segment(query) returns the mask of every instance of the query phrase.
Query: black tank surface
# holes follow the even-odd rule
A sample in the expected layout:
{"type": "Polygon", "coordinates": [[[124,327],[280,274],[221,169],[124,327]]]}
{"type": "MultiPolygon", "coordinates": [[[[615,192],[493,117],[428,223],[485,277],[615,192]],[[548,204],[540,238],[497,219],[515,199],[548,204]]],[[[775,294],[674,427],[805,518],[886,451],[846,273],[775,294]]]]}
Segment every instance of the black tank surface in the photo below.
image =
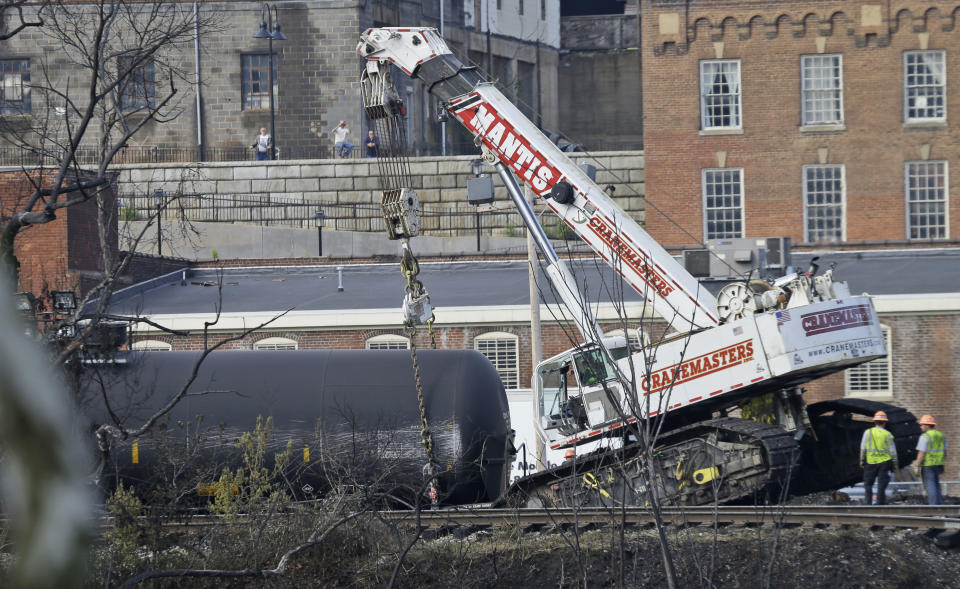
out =
{"type": "MultiPolygon", "coordinates": [[[[397,494],[407,501],[423,490],[427,461],[421,438],[421,424],[412,362],[409,351],[337,350],[298,351],[217,351],[207,356],[187,394],[153,430],[142,438],[113,444],[104,480],[109,487],[121,479],[145,492],[162,488],[185,496],[210,489],[224,467],[234,468],[240,464],[239,437],[255,430],[258,418],[272,420],[267,455],[271,468],[274,455],[287,449],[292,457],[283,471],[296,496],[316,496],[335,484],[397,494]]],[[[513,455],[507,398],[496,370],[482,354],[469,350],[420,350],[417,354],[423,391],[440,481],[439,502],[447,505],[494,501],[505,491],[513,455]]],[[[181,391],[200,356],[200,352],[128,352],[115,362],[85,365],[80,384],[81,407],[91,426],[118,422],[134,428],[181,391]]]]}

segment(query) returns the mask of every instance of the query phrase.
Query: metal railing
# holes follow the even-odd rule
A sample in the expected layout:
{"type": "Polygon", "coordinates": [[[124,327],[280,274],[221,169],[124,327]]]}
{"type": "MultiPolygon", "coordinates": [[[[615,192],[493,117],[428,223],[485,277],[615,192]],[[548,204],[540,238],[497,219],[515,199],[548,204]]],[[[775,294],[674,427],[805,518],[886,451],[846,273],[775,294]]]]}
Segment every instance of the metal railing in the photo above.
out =
{"type": "MultiPolygon", "coordinates": [[[[255,151],[250,146],[208,147],[202,151],[197,147],[128,146],[120,151],[111,162],[115,164],[135,164],[160,163],[250,161],[255,160],[255,151]]],[[[61,155],[18,147],[0,147],[0,167],[24,167],[53,166],[59,163],[61,155]]],[[[311,147],[281,146],[277,148],[278,160],[334,159],[333,145],[319,145],[311,147]]],[[[96,147],[80,147],[76,154],[79,165],[97,165],[101,159],[96,147]]],[[[447,146],[447,155],[475,155],[478,151],[472,142],[450,142],[447,146]]],[[[626,143],[610,143],[605,145],[585,145],[592,151],[616,151],[640,149],[637,145],[626,143]]],[[[411,156],[440,156],[440,147],[432,145],[413,145],[411,156]]],[[[366,157],[365,147],[361,144],[355,146],[348,159],[362,159],[366,157]]]]}
{"type": "MultiPolygon", "coordinates": [[[[155,163],[249,161],[255,160],[255,150],[247,146],[205,148],[203,152],[197,147],[180,148],[151,146],[131,146],[121,150],[111,162],[117,164],[155,163]]],[[[2,147],[0,151],[0,166],[20,166],[31,167],[56,165],[60,160],[61,154],[44,153],[16,147],[2,147]]],[[[278,147],[278,159],[322,159],[333,158],[333,146],[325,147],[299,148],[278,147]]],[[[100,156],[95,147],[81,147],[76,154],[77,162],[82,165],[94,165],[100,162],[100,156]]],[[[361,158],[365,155],[355,148],[349,159],[361,158]]]]}

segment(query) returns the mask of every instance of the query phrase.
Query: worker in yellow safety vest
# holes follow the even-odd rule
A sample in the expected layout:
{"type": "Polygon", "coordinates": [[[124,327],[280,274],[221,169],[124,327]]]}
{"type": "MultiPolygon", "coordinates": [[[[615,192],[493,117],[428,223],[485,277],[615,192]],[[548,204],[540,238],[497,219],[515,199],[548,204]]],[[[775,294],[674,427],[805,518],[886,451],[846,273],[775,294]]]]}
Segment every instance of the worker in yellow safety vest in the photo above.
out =
{"type": "Polygon", "coordinates": [[[898,475],[899,471],[897,452],[893,436],[886,428],[888,419],[886,413],[878,410],[873,417],[874,426],[864,432],[860,447],[860,464],[864,471],[865,504],[871,504],[873,484],[877,480],[877,505],[886,505],[885,492],[890,479],[891,470],[898,475]]]}
{"type": "Polygon", "coordinates": [[[924,414],[918,422],[923,432],[918,441],[917,447],[918,455],[917,461],[914,466],[915,472],[921,475],[926,491],[929,504],[934,505],[943,505],[943,498],[939,483],[939,477],[943,473],[947,449],[947,443],[943,434],[936,429],[936,423],[932,415],[924,414]]]}

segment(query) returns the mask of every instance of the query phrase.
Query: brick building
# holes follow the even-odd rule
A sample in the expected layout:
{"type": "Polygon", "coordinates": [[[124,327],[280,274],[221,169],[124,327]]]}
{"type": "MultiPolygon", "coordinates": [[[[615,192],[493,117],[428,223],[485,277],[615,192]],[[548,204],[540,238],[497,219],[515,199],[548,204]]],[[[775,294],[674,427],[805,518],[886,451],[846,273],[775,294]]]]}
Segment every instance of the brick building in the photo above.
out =
{"type": "MultiPolygon", "coordinates": [[[[98,203],[95,198],[83,203],[58,210],[54,221],[22,228],[15,241],[14,252],[20,265],[18,290],[32,293],[40,299],[45,299],[53,290],[71,290],[83,294],[103,279],[101,252],[97,225],[98,203]]],[[[22,170],[0,171],[0,220],[6,220],[15,212],[20,211],[34,188],[22,170]]],[[[115,259],[117,254],[118,234],[114,218],[108,233],[107,241],[115,259]]],[[[110,212],[116,209],[112,186],[102,191],[104,204],[110,212]]],[[[32,178],[43,185],[44,181],[39,173],[33,173],[32,178]]],[[[71,193],[60,198],[79,198],[79,193],[71,193]]]]}
{"type": "MultiPolygon", "coordinates": [[[[358,89],[362,63],[356,52],[360,32],[371,26],[439,26],[440,1],[281,0],[271,3],[286,40],[273,42],[276,75],[269,73],[268,41],[254,37],[260,26],[263,3],[246,0],[199,1],[199,19],[214,18],[215,26],[201,33],[196,48],[189,35],[135,72],[136,81],[122,91],[121,103],[133,108],[146,102],[154,104],[169,90],[168,65],[179,71],[175,79],[179,91],[167,113],[177,116],[164,124],[149,122],[120,157],[122,161],[182,161],[254,159],[250,147],[260,127],[270,128],[268,78],[274,80],[276,141],[282,159],[327,157],[333,150],[332,130],[341,119],[349,122],[355,144],[368,130],[358,89]]],[[[467,3],[445,0],[444,33],[451,48],[462,59],[475,61],[497,80],[507,95],[541,113],[538,120],[548,127],[557,123],[556,76],[559,41],[559,4],[554,0],[479,0],[467,3]]],[[[67,76],[77,74],[68,54],[41,28],[28,28],[0,45],[0,114],[9,131],[22,132],[49,110],[33,85],[43,82],[45,67],[58,89],[67,89],[67,76]]],[[[398,81],[400,93],[407,103],[409,116],[408,139],[417,154],[440,153],[440,125],[435,119],[436,105],[420,84],[405,78],[398,81]]],[[[475,148],[457,132],[456,125],[447,125],[449,153],[475,148]]],[[[23,8],[29,20],[35,17],[33,6],[23,8]]],[[[91,3],[64,4],[70,10],[91,3]]]]}
{"type": "Polygon", "coordinates": [[[654,0],[644,3],[642,14],[642,52],[648,229],[663,245],[682,246],[716,238],[786,235],[796,244],[858,244],[880,242],[959,244],[960,210],[949,201],[959,183],[950,163],[960,136],[960,103],[953,88],[960,76],[959,16],[954,2],[827,2],[759,2],[654,0]]]}
{"type": "MultiPolygon", "coordinates": [[[[820,254],[824,264],[837,263],[838,276],[847,281],[854,292],[871,292],[888,342],[889,356],[803,385],[808,403],[845,396],[870,399],[903,406],[918,415],[929,412],[937,416],[948,439],[960,440],[960,380],[960,347],[951,345],[960,326],[960,295],[949,290],[952,276],[960,275],[960,249],[820,254]],[[894,282],[885,279],[884,268],[899,268],[903,280],[894,282]]],[[[342,276],[335,265],[295,267],[251,259],[246,266],[224,270],[221,320],[210,333],[213,342],[274,318],[282,309],[294,309],[265,328],[227,345],[231,349],[406,348],[410,343],[401,330],[399,304],[405,284],[396,264],[342,264],[342,276]]],[[[530,307],[526,262],[485,261],[423,264],[420,276],[436,308],[436,341],[439,348],[479,350],[490,358],[508,389],[529,388],[532,372],[530,307]]],[[[203,324],[219,301],[216,269],[196,269],[173,273],[117,293],[111,300],[113,313],[140,313],[169,328],[189,332],[188,336],[175,336],[140,323],[134,330],[133,349],[197,349],[202,346],[203,324]]],[[[543,358],[550,357],[580,342],[579,334],[548,294],[541,308],[543,358]]],[[[628,291],[623,311],[631,338],[640,339],[637,329],[644,329],[654,341],[665,326],[644,314],[643,303],[628,291]]],[[[573,266],[595,298],[611,278],[588,259],[573,266]]],[[[598,304],[597,316],[605,333],[623,328],[612,304],[598,304]]],[[[960,478],[960,462],[950,458],[947,476],[960,478]]],[[[431,346],[425,329],[419,332],[417,347],[431,346]]],[[[808,254],[795,254],[795,263],[806,263],[808,254]]]]}

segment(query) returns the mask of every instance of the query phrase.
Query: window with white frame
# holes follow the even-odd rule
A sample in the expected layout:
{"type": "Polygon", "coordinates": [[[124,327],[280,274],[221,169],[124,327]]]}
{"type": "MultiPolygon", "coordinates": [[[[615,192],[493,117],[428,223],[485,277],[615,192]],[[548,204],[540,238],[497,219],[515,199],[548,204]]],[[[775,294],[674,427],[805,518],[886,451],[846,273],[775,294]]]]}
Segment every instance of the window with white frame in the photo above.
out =
{"type": "Polygon", "coordinates": [[[701,126],[703,130],[718,129],[736,129],[741,127],[741,108],[740,63],[739,59],[731,60],[708,60],[700,62],[701,126]]]}
{"type": "Polygon", "coordinates": [[[365,345],[366,349],[373,350],[405,350],[410,348],[410,342],[408,338],[402,336],[391,334],[384,334],[372,337],[366,340],[365,345]]]}
{"type": "Polygon", "coordinates": [[[803,185],[804,207],[805,240],[810,243],[821,242],[836,242],[844,240],[845,220],[844,210],[845,194],[845,170],[843,165],[809,165],[803,167],[804,181],[803,185]]]}
{"type": "Polygon", "coordinates": [[[157,340],[141,340],[133,343],[130,346],[132,350],[145,351],[171,351],[173,346],[169,343],[157,340]]]}
{"type": "Polygon", "coordinates": [[[891,358],[893,354],[890,344],[891,339],[889,326],[881,325],[887,350],[887,357],[876,359],[849,369],[845,370],[845,384],[846,396],[853,397],[892,397],[891,378],[891,358]]]}
{"type": "Polygon", "coordinates": [[[942,239],[947,237],[948,233],[947,211],[948,207],[947,161],[920,161],[906,163],[905,177],[906,193],[907,234],[909,239],[942,239]]]}
{"type": "Polygon", "coordinates": [[[946,110],[945,93],[946,87],[945,50],[926,50],[924,51],[906,51],[903,55],[904,97],[905,122],[942,121],[946,119],[946,110]]]}
{"type": "Polygon", "coordinates": [[[499,374],[505,389],[516,389],[519,385],[518,337],[512,334],[499,332],[492,332],[476,337],[474,341],[474,348],[488,358],[494,366],[499,374]]]}
{"type": "Polygon", "coordinates": [[[838,54],[830,55],[806,55],[801,57],[802,89],[802,125],[837,125],[843,123],[842,80],[842,56],[838,54]]]}
{"type": "Polygon", "coordinates": [[[291,339],[282,337],[268,337],[255,342],[253,348],[260,351],[271,350],[297,350],[298,348],[297,342],[291,339]]]}
{"type": "Polygon", "coordinates": [[[30,71],[30,64],[29,59],[9,59],[0,61],[0,114],[22,114],[31,112],[30,71]]]}
{"type": "Polygon", "coordinates": [[[723,168],[721,169],[705,169],[702,173],[704,216],[704,231],[705,239],[743,238],[743,199],[742,168],[723,168]]]}

